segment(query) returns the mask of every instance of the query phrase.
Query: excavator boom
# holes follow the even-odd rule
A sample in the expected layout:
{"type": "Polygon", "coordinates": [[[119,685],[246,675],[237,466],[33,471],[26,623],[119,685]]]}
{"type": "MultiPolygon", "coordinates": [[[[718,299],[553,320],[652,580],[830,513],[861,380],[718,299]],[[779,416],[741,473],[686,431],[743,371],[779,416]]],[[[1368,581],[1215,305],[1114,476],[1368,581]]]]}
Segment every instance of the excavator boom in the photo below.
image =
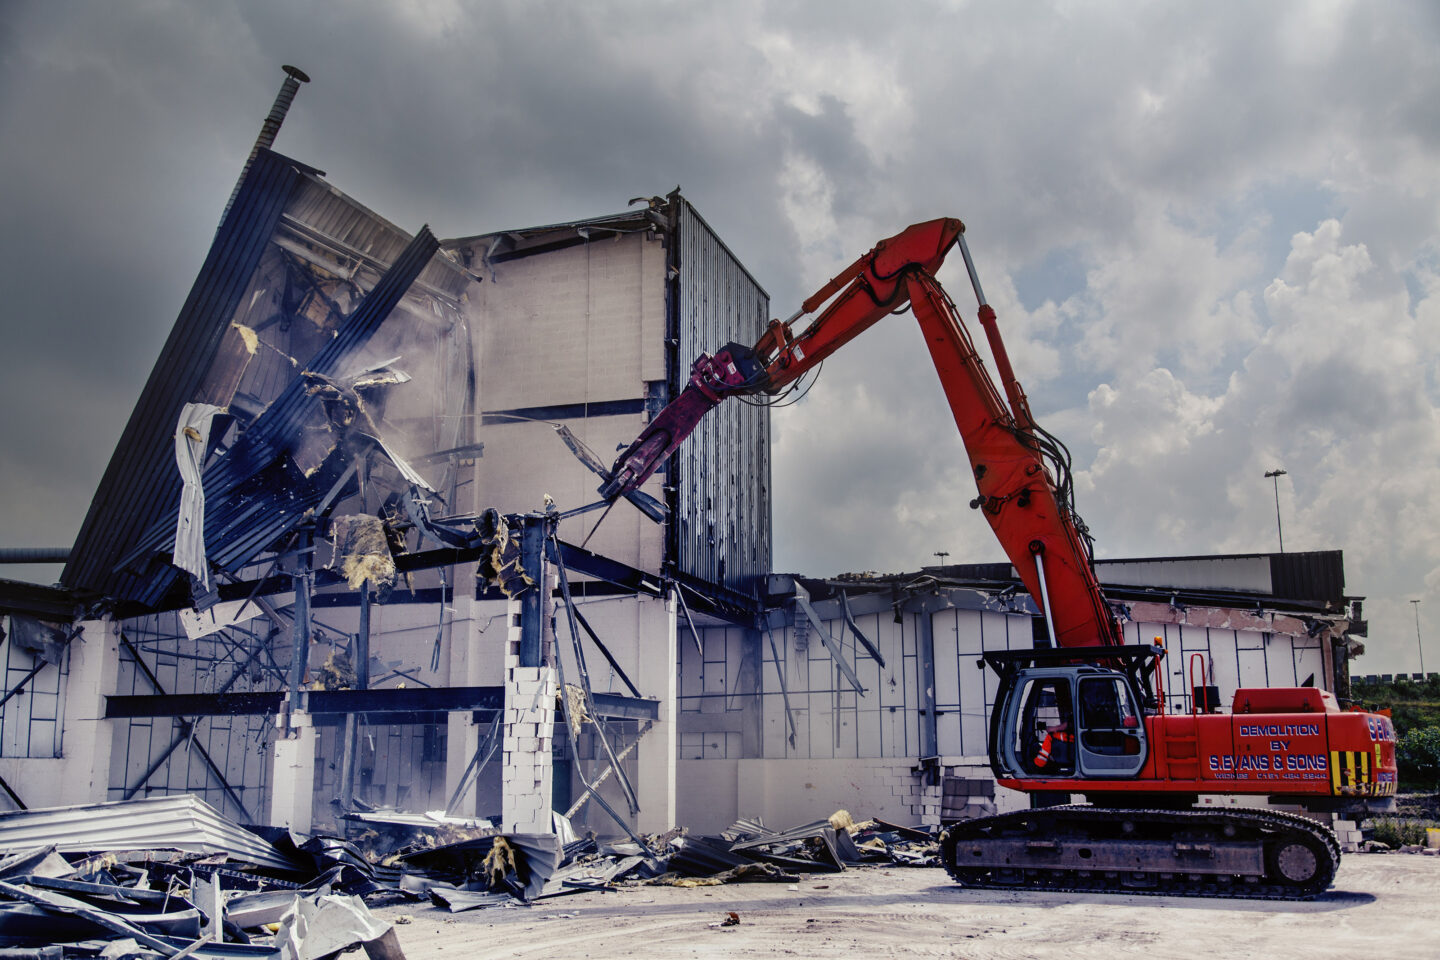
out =
{"type": "Polygon", "coordinates": [[[804,302],[798,312],[786,321],[775,320],[753,346],[732,343],[695,361],[689,384],[616,460],[600,493],[609,501],[636,490],[679,446],[705,413],[730,396],[781,393],[883,317],[909,306],[920,326],[967,451],[978,492],[970,506],[981,509],[1024,584],[1043,607],[1054,645],[1068,648],[1119,645],[1120,634],[1091,568],[1089,547],[1069,496],[1068,468],[1062,447],[1035,424],[1025,397],[1011,369],[993,310],[985,301],[964,242],[964,223],[948,217],[917,224],[873,247],[804,302]],[[987,371],[956,308],[934,277],[951,248],[961,245],[979,304],[979,316],[1002,378],[1003,396],[987,371]],[[797,332],[796,322],[812,313],[814,320],[797,332]]]}

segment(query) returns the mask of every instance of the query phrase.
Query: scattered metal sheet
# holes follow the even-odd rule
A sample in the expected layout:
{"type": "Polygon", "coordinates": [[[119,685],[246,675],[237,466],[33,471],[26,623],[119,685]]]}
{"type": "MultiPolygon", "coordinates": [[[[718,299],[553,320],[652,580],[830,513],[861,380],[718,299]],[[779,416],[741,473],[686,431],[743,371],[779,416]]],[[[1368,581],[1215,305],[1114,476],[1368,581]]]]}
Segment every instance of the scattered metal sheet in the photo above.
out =
{"type": "Polygon", "coordinates": [[[111,933],[133,938],[139,943],[158,952],[164,957],[170,957],[179,952],[150,934],[108,911],[94,908],[79,900],[59,894],[34,889],[0,881],[0,894],[12,900],[40,907],[49,913],[72,917],[91,923],[111,933]]]}
{"type": "Polygon", "coordinates": [[[155,939],[179,951],[188,951],[183,958],[179,952],[171,960],[183,960],[187,957],[197,960],[279,960],[281,954],[275,948],[267,944],[251,944],[220,942],[200,942],[162,936],[155,939]]]}
{"type": "Polygon", "coordinates": [[[435,885],[430,888],[429,897],[436,905],[444,908],[453,913],[484,908],[514,906],[523,903],[509,893],[494,893],[482,891],[474,891],[435,885]]]}
{"type": "Polygon", "coordinates": [[[549,879],[560,866],[560,844],[555,834],[502,834],[399,855],[401,861],[425,871],[433,878],[464,885],[482,881],[491,891],[508,890],[525,899],[532,899],[540,895],[549,879]]]}
{"type": "Polygon", "coordinates": [[[242,929],[249,929],[280,922],[299,894],[289,890],[277,890],[241,894],[230,898],[225,905],[225,918],[242,929]]]}
{"type": "Polygon", "coordinates": [[[470,818],[450,816],[441,811],[429,811],[419,814],[388,810],[354,812],[345,814],[343,819],[365,823],[407,827],[417,829],[434,829],[441,826],[446,826],[461,829],[486,830],[494,830],[494,823],[490,820],[482,818],[470,818]]]}
{"type": "Polygon", "coordinates": [[[322,896],[315,900],[297,899],[282,921],[276,939],[280,960],[317,960],[356,946],[378,940],[391,931],[392,925],[375,917],[358,896],[322,896]]]}
{"type": "Polygon", "coordinates": [[[61,878],[73,876],[75,871],[68,862],[58,855],[55,844],[48,844],[31,850],[15,853],[0,859],[0,878],[29,875],[53,878],[61,878]]]}
{"type": "Polygon", "coordinates": [[[48,808],[0,814],[0,852],[11,852],[53,843],[59,852],[99,852],[103,851],[165,849],[214,855],[222,854],[236,861],[283,870],[293,870],[296,865],[259,837],[233,823],[193,794],[106,803],[48,808]]]}
{"type": "Polygon", "coordinates": [[[101,940],[114,936],[114,931],[83,917],[33,903],[7,901],[0,903],[0,942],[13,945],[40,943],[70,943],[96,939],[101,940]]]}
{"type": "Polygon", "coordinates": [[[760,837],[772,835],[773,831],[768,830],[759,818],[754,819],[740,818],[735,821],[732,826],[723,832],[722,836],[733,843],[756,839],[760,837]]]}
{"type": "Polygon", "coordinates": [[[140,904],[149,904],[162,907],[184,903],[184,899],[167,892],[156,891],[145,888],[121,886],[114,884],[56,878],[33,875],[14,877],[13,882],[35,888],[49,890],[87,900],[98,906],[104,906],[106,901],[121,904],[128,909],[140,904]]]}
{"type": "MultiPolygon", "coordinates": [[[[737,852],[747,852],[775,863],[782,863],[795,869],[806,869],[805,864],[809,864],[809,870],[841,871],[846,867],[840,851],[838,832],[829,820],[811,823],[785,831],[735,843],[731,849],[737,852]]],[[[855,851],[847,834],[845,842],[848,851],[855,851]]],[[[853,859],[859,860],[857,851],[853,859]]]]}
{"type": "Polygon", "coordinates": [[[754,861],[731,852],[731,845],[716,838],[687,836],[676,840],[677,849],[670,859],[669,866],[671,871],[685,875],[699,877],[713,875],[754,861]]]}

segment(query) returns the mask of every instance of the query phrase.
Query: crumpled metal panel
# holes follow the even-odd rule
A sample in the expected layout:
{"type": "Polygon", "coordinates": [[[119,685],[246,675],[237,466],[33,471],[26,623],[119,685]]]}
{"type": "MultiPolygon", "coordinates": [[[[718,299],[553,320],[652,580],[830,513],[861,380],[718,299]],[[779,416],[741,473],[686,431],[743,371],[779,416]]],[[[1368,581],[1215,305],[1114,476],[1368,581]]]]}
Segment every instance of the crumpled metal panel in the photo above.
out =
{"type": "Polygon", "coordinates": [[[290,871],[297,866],[256,835],[224,817],[212,807],[191,794],[134,800],[0,813],[0,852],[23,850],[53,844],[59,852],[97,853],[110,851],[163,849],[211,855],[224,854],[238,861],[290,871]]]}
{"type": "MultiPolygon", "coordinates": [[[[423,226],[386,273],[320,351],[306,363],[304,374],[297,374],[224,457],[212,464],[202,477],[206,505],[205,543],[211,562],[233,571],[256,556],[301,519],[324,494],[332,478],[325,470],[306,478],[284,458],[298,444],[307,421],[321,405],[309,389],[314,376],[335,376],[345,361],[365,345],[438,250],[438,240],[423,226]]],[[[121,562],[136,565],[143,563],[147,554],[168,549],[173,543],[174,509],[150,528],[121,562]]],[[[178,572],[167,564],[132,591],[131,597],[149,606],[158,603],[178,572]]]]}

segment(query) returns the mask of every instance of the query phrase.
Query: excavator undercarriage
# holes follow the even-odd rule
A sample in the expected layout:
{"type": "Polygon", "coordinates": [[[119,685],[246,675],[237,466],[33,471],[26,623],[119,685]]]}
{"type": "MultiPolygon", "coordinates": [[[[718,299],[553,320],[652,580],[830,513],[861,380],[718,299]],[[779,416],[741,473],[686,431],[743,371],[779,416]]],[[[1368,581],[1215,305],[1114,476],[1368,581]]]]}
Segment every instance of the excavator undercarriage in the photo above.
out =
{"type": "Polygon", "coordinates": [[[1227,807],[1214,810],[1124,809],[1076,805],[1027,810],[953,823],[941,835],[941,855],[946,870],[963,886],[976,888],[1073,891],[1267,899],[1309,899],[1323,892],[1332,880],[1341,854],[1333,831],[1313,820],[1287,812],[1227,807]]]}

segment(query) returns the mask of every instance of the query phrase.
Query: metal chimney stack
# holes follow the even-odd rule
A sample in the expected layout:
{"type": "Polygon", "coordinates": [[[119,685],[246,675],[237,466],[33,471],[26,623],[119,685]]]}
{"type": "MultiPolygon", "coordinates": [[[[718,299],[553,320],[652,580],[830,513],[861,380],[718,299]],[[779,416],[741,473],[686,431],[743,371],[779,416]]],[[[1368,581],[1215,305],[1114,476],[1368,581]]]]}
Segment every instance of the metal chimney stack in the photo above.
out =
{"type": "Polygon", "coordinates": [[[301,83],[310,82],[310,77],[298,68],[290,65],[285,65],[281,68],[287,75],[247,159],[227,203],[220,222],[223,223],[258,152],[262,149],[269,149],[273,144],[301,83]]]}

